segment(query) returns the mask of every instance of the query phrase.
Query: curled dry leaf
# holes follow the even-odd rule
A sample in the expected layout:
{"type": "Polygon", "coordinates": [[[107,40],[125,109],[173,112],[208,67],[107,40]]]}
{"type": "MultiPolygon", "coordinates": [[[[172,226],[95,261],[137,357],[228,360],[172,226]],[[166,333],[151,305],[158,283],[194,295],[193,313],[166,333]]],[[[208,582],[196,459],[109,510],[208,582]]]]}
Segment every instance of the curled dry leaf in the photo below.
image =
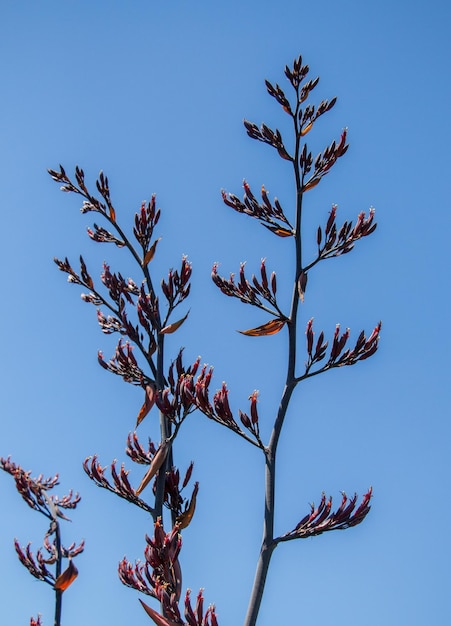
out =
{"type": "Polygon", "coordinates": [[[163,464],[166,458],[170,443],[169,439],[161,443],[153,458],[151,463],[148,469],[136,491],[135,490],[136,495],[140,495],[140,494],[149,483],[156,474],[163,464]]]}
{"type": "Polygon", "coordinates": [[[161,237],[157,239],[156,239],[150,248],[145,255],[143,261],[143,267],[147,266],[150,263],[154,257],[156,249],[158,243],[161,239],[161,237]]]}
{"type": "Polygon", "coordinates": [[[322,178],[316,178],[312,179],[303,186],[302,191],[304,192],[309,190],[313,188],[318,185],[321,179],[322,178]]]}
{"type": "Polygon", "coordinates": [[[155,403],[155,399],[156,395],[155,390],[151,385],[147,385],[145,392],[145,399],[144,403],[141,408],[137,417],[136,428],[140,424],[150,411],[155,403]]]}
{"type": "Polygon", "coordinates": [[[269,230],[275,234],[280,237],[289,237],[294,235],[292,234],[294,234],[292,230],[275,225],[271,224],[267,224],[263,223],[264,226],[269,230]]]}
{"type": "Polygon", "coordinates": [[[78,575],[78,571],[76,567],[73,563],[72,559],[69,559],[69,564],[65,571],[57,578],[54,585],[54,589],[58,591],[65,591],[72,583],[78,575]]]}
{"type": "Polygon", "coordinates": [[[199,486],[199,482],[195,482],[193,493],[188,507],[188,508],[178,516],[176,520],[180,530],[186,528],[190,523],[193,517],[195,511],[197,495],[199,486]]]}
{"type": "Polygon", "coordinates": [[[258,327],[242,331],[237,331],[243,334],[249,336],[263,336],[272,335],[278,333],[282,328],[285,324],[287,320],[278,318],[270,321],[258,327]]]}
{"type": "Polygon", "coordinates": [[[160,332],[160,334],[169,334],[173,333],[181,326],[188,316],[189,314],[189,310],[188,313],[182,318],[176,322],[175,322],[164,327],[160,332]]]}

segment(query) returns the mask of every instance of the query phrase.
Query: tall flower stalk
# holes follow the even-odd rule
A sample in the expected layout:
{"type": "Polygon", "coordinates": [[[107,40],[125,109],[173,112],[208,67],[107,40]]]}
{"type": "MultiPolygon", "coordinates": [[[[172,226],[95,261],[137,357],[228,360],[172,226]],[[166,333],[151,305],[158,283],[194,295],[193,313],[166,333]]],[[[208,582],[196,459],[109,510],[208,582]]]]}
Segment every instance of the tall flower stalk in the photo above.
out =
{"type": "MultiPolygon", "coordinates": [[[[49,526],[43,540],[43,548],[38,549],[35,556],[31,550],[31,542],[23,548],[16,538],[14,544],[17,555],[20,561],[33,577],[50,585],[54,589],[55,599],[54,626],[62,626],[62,605],[63,593],[76,579],[78,571],[72,560],[84,550],[84,541],[77,545],[73,543],[67,548],[62,544],[60,520],[69,521],[63,510],[75,509],[80,500],[80,496],[71,492],[67,495],[60,497],[50,493],[58,484],[58,475],[46,478],[42,475],[32,479],[30,472],[17,465],[8,458],[0,458],[0,469],[11,475],[15,481],[17,491],[29,507],[43,515],[48,520],[49,526]],[[67,566],[63,566],[67,560],[67,566]]],[[[39,615],[36,620],[31,617],[30,626],[41,626],[41,621],[39,615]]]]}
{"type": "Polygon", "coordinates": [[[275,272],[270,273],[262,259],[259,276],[248,277],[242,263],[237,276],[221,277],[216,263],[212,270],[212,281],[226,295],[264,311],[269,318],[264,324],[240,331],[244,336],[257,337],[286,333],[287,348],[286,377],[268,443],[260,435],[257,391],[249,395],[249,409],[234,416],[229,403],[229,393],[226,383],[211,393],[213,370],[198,359],[186,366],[182,349],[168,365],[165,338],[181,330],[189,312],[184,305],[190,291],[191,265],[184,256],[178,270],[170,269],[160,283],[151,271],[160,239],[156,234],[160,213],[154,196],[136,212],[130,235],[118,222],[118,213],[112,203],[107,176],[100,172],[94,194],[88,188],[83,170],[77,167],[72,179],[62,167],[48,172],[64,191],[82,197],[82,213],[97,215],[104,223],[87,228],[92,241],[111,244],[128,252],[135,263],[137,277],[125,278],[105,264],[99,282],[94,281],[82,256],[77,270],[67,259],[54,259],[60,270],[66,273],[70,282],[84,287],[83,300],[97,307],[97,319],[103,333],[120,336],[113,357],[107,361],[99,351],[99,363],[103,368],[141,389],[143,404],[137,416],[135,430],[127,435],[126,453],[133,462],[145,466],[141,480],[134,488],[123,463],[119,469],[114,461],[107,472],[95,454],[84,462],[85,473],[98,485],[144,510],[153,517],[154,537],[146,537],[144,560],[131,563],[125,557],[117,567],[122,583],[159,601],[160,612],[141,601],[146,614],[159,626],[218,626],[214,607],[203,610],[203,595],[200,591],[193,609],[188,591],[181,608],[182,579],[179,559],[183,530],[193,520],[200,485],[196,481],[189,497],[184,492],[191,479],[193,464],[185,469],[183,481],[174,461],[173,442],[184,430],[185,419],[196,409],[261,451],[265,461],[263,538],[244,626],[256,625],[271,557],[278,544],[360,524],[370,511],[371,487],[358,503],[357,494],[350,498],[344,494],[338,508],[332,509],[332,499],[322,494],[319,502],[292,529],[279,536],[275,534],[277,448],[289,405],[299,383],[332,369],[362,361],[376,353],[381,325],[377,324],[367,337],[363,330],[350,346],[350,330],[341,331],[338,324],[328,340],[324,331],[315,334],[312,320],[301,319],[300,310],[313,269],[319,262],[351,252],[357,241],[371,234],[376,228],[373,209],[359,214],[355,223],[347,221],[338,227],[336,204],[314,235],[318,249],[311,259],[304,259],[303,246],[305,234],[303,227],[304,195],[314,189],[347,151],[347,130],[314,158],[305,138],[322,116],[334,108],[336,97],[315,105],[308,102],[320,79],[308,79],[309,69],[300,56],[284,71],[292,93],[287,97],[281,87],[266,81],[267,90],[293,122],[293,140],[286,144],[280,131],[244,120],[246,131],[251,138],[271,146],[293,171],[295,192],[293,216],[286,213],[277,198],[272,199],[263,185],[258,199],[245,181],[243,199],[232,193],[222,192],[223,202],[237,212],[251,217],[293,248],[291,301],[281,303],[275,272]],[[159,439],[142,444],[136,432],[151,410],[159,411],[159,439]],[[305,333],[306,343],[303,357],[299,359],[300,333],[305,333]]]}

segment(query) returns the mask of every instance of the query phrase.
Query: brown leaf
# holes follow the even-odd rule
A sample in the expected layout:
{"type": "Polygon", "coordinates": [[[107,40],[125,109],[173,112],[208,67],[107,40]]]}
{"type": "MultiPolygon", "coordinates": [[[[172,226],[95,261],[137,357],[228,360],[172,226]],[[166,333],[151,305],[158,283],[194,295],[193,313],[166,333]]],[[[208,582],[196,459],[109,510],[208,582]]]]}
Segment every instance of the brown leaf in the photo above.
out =
{"type": "Polygon", "coordinates": [[[261,336],[272,335],[278,333],[282,328],[285,324],[287,320],[282,319],[278,318],[270,321],[258,327],[250,329],[243,331],[237,331],[243,334],[249,336],[261,336]]]}
{"type": "Polygon", "coordinates": [[[304,272],[301,272],[301,273],[298,280],[298,294],[300,299],[302,303],[304,302],[304,298],[306,286],[307,284],[308,274],[304,272]]]}
{"type": "Polygon", "coordinates": [[[110,217],[113,222],[117,221],[116,220],[116,214],[114,209],[111,205],[109,208],[110,217]]]}
{"type": "Polygon", "coordinates": [[[289,237],[294,235],[293,231],[292,230],[273,225],[263,224],[268,229],[275,234],[280,237],[289,237]]]}
{"type": "Polygon", "coordinates": [[[190,523],[193,517],[195,511],[197,494],[198,492],[198,482],[195,482],[194,488],[192,496],[187,510],[183,512],[178,516],[176,521],[179,525],[180,530],[186,528],[190,523]]]}
{"type": "Polygon", "coordinates": [[[61,574],[57,578],[54,585],[54,589],[60,591],[65,591],[72,583],[78,575],[78,571],[73,563],[72,559],[69,559],[69,564],[65,571],[61,574]]]}
{"type": "Polygon", "coordinates": [[[179,626],[179,624],[168,619],[159,614],[159,613],[139,599],[145,611],[154,622],[158,626],[179,626]]]}
{"type": "Polygon", "coordinates": [[[144,403],[139,412],[137,419],[136,428],[140,424],[150,411],[155,403],[155,399],[156,395],[155,390],[152,386],[148,385],[145,392],[145,399],[144,403]]]}
{"type": "Polygon", "coordinates": [[[188,313],[181,319],[176,322],[173,323],[168,325],[161,330],[159,334],[169,334],[173,333],[181,326],[188,316],[189,312],[188,310],[188,313]]]}
{"type": "Polygon", "coordinates": [[[317,178],[311,180],[304,185],[302,189],[303,192],[307,191],[313,188],[317,185],[318,185],[321,179],[322,178],[317,178]]]}
{"type": "Polygon", "coordinates": [[[151,262],[154,257],[156,249],[158,243],[161,239],[161,237],[157,239],[156,239],[144,257],[143,262],[143,267],[145,267],[151,262]]]}
{"type": "Polygon", "coordinates": [[[166,458],[169,447],[169,441],[165,440],[159,447],[154,456],[150,465],[139,486],[135,491],[136,495],[140,495],[140,494],[149,483],[156,474],[163,464],[166,458]]]}
{"type": "Polygon", "coordinates": [[[303,136],[307,134],[312,128],[313,126],[313,122],[311,122],[300,132],[301,136],[303,136]]]}

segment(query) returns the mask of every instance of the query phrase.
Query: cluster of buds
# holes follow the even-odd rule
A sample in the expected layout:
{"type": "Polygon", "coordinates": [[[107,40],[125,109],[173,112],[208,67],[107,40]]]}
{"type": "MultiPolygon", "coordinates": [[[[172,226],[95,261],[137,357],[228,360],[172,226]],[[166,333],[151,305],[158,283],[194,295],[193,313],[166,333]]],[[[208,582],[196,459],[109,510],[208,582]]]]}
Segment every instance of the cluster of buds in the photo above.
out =
{"type": "Polygon", "coordinates": [[[43,549],[38,549],[35,557],[31,550],[31,542],[22,548],[16,538],[14,542],[16,552],[20,561],[27,569],[33,577],[50,585],[57,591],[62,592],[70,586],[79,573],[71,560],[84,551],[84,540],[77,546],[74,542],[67,548],[61,545],[59,519],[69,520],[61,510],[68,509],[75,509],[80,500],[80,496],[71,492],[61,497],[47,493],[58,485],[58,475],[45,479],[42,474],[35,478],[31,478],[31,472],[25,470],[8,459],[0,458],[0,468],[11,475],[15,481],[17,490],[30,508],[39,512],[50,520],[50,526],[44,538],[43,549]],[[61,567],[63,559],[67,559],[69,563],[66,569],[61,573],[61,567]],[[54,574],[47,566],[55,565],[56,570],[54,574]]]}
{"type": "Polygon", "coordinates": [[[304,192],[315,187],[330,170],[337,160],[339,158],[345,154],[348,148],[348,144],[346,144],[347,130],[344,129],[338,142],[333,141],[321,154],[320,152],[313,163],[313,161],[311,152],[307,152],[307,145],[305,144],[300,156],[300,166],[302,171],[303,177],[311,171],[312,163],[314,167],[313,174],[301,188],[304,192]]]}
{"type": "Polygon", "coordinates": [[[259,427],[259,419],[257,407],[258,397],[258,391],[254,391],[249,397],[250,403],[250,416],[243,412],[239,411],[241,421],[243,425],[255,438],[261,447],[263,448],[263,444],[260,438],[259,427]]]}
{"type": "Polygon", "coordinates": [[[204,366],[195,384],[196,396],[196,405],[206,416],[215,421],[238,433],[243,434],[240,428],[235,420],[231,411],[228,399],[228,390],[225,382],[223,382],[221,389],[216,392],[213,397],[213,405],[210,401],[209,396],[209,387],[214,369],[211,366],[207,371],[207,366],[204,366]]]}
{"type": "Polygon", "coordinates": [[[72,559],[84,551],[84,541],[77,545],[73,543],[67,548],[60,546],[58,551],[55,538],[51,544],[49,537],[56,532],[56,524],[52,523],[44,539],[44,547],[48,555],[44,557],[44,553],[42,549],[38,549],[35,557],[31,551],[31,543],[28,543],[26,547],[21,547],[16,539],[14,542],[15,549],[20,561],[35,578],[47,583],[57,590],[63,591],[69,587],[78,575],[78,571],[74,564],[72,559]],[[59,555],[59,551],[61,558],[68,559],[68,565],[64,572],[57,577],[47,568],[47,565],[53,565],[58,561],[59,555]]]}
{"type": "Polygon", "coordinates": [[[256,124],[246,120],[243,122],[249,137],[270,145],[276,149],[280,157],[286,160],[292,161],[293,159],[291,155],[287,151],[284,145],[281,133],[278,129],[274,131],[265,124],[261,124],[260,129],[256,124]]]}
{"type": "MultiPolygon", "coordinates": [[[[156,494],[157,486],[156,478],[166,459],[172,444],[172,438],[163,441],[157,448],[149,438],[147,450],[140,444],[136,432],[129,434],[127,440],[126,453],[136,464],[149,466],[137,488],[133,488],[129,480],[129,470],[126,470],[123,463],[118,471],[115,460],[110,466],[111,480],[106,477],[105,473],[106,467],[102,467],[98,460],[96,455],[87,458],[84,462],[83,467],[88,476],[98,486],[111,492],[154,515],[154,509],[139,496],[154,478],[152,493],[156,494]]],[[[179,470],[173,466],[165,472],[164,495],[164,502],[167,508],[171,510],[173,517],[179,524],[179,528],[186,528],[191,521],[195,511],[198,488],[198,483],[196,482],[190,499],[184,498],[182,492],[189,482],[192,474],[193,464],[191,463],[186,472],[181,487],[179,470]]]]}
{"type": "Polygon", "coordinates": [[[156,398],[156,403],[161,412],[172,422],[179,425],[183,420],[195,407],[195,395],[196,393],[194,379],[200,364],[200,357],[189,367],[185,368],[182,361],[182,356],[183,350],[180,350],[178,356],[170,365],[167,379],[169,386],[160,392],[156,398]]]}
{"type": "Polygon", "coordinates": [[[134,463],[145,465],[150,465],[156,452],[156,447],[149,437],[147,451],[139,441],[136,431],[128,434],[127,443],[125,451],[127,455],[134,463]]]}
{"type": "MultiPolygon", "coordinates": [[[[327,369],[347,365],[352,365],[359,361],[367,359],[377,351],[380,331],[381,329],[381,323],[380,321],[367,339],[363,331],[361,331],[354,348],[343,351],[349,338],[350,330],[348,329],[340,335],[340,325],[337,324],[334,335],[331,349],[329,359],[323,369],[327,369]]],[[[329,341],[324,341],[324,331],[321,332],[315,344],[314,339],[313,322],[313,318],[307,322],[306,334],[308,358],[305,376],[309,374],[310,369],[313,364],[317,363],[325,358],[326,353],[329,341]]]]}
{"type": "Polygon", "coordinates": [[[111,273],[109,265],[104,262],[103,271],[101,275],[101,281],[108,290],[110,298],[119,307],[119,311],[123,309],[125,305],[124,299],[131,304],[135,304],[131,295],[139,295],[139,289],[132,279],[125,280],[121,274],[111,273]]]}
{"type": "Polygon", "coordinates": [[[112,233],[103,227],[98,225],[94,223],[93,228],[87,227],[87,234],[93,241],[101,243],[114,243],[117,247],[121,248],[126,245],[123,240],[118,238],[112,233]]]}
{"type": "Polygon", "coordinates": [[[41,621],[41,617],[39,614],[38,616],[35,620],[32,616],[30,619],[30,626],[43,626],[41,621]]]}
{"type": "Polygon", "coordinates": [[[52,477],[45,478],[42,474],[35,478],[31,478],[31,472],[23,470],[20,466],[11,461],[9,457],[7,458],[0,458],[0,469],[8,473],[14,478],[17,490],[21,496],[31,508],[40,512],[50,519],[57,517],[67,520],[60,509],[75,509],[81,498],[78,493],[74,495],[71,490],[68,494],[60,498],[53,494],[46,493],[59,484],[59,478],[58,474],[52,477]]]}
{"type": "Polygon", "coordinates": [[[364,211],[358,215],[355,225],[351,222],[345,221],[338,232],[335,221],[336,217],[337,205],[333,205],[325,229],[325,240],[323,244],[323,235],[321,227],[318,227],[317,235],[318,255],[318,259],[324,259],[345,254],[352,250],[356,241],[373,233],[377,226],[374,222],[375,209],[371,207],[367,218],[364,211]]]}
{"type": "Polygon", "coordinates": [[[187,257],[183,255],[180,272],[169,269],[167,282],[163,279],[161,283],[161,287],[164,294],[169,303],[169,307],[172,308],[188,297],[191,286],[189,282],[192,271],[191,263],[187,262],[187,257]]]}
{"type": "MultiPolygon", "coordinates": [[[[297,119],[299,123],[299,136],[304,136],[310,131],[315,121],[322,115],[333,108],[337,100],[334,96],[330,101],[324,100],[316,107],[313,105],[308,105],[303,109],[299,107],[308,97],[310,93],[317,85],[319,81],[319,77],[309,80],[301,86],[301,82],[307,75],[309,71],[308,65],[302,65],[302,57],[298,57],[294,62],[292,71],[287,65],[284,72],[297,94],[297,119]]],[[[265,82],[268,93],[281,105],[284,111],[294,117],[292,108],[285,94],[277,83],[274,87],[267,79],[265,82]]]]}
{"type": "MultiPolygon", "coordinates": [[[[322,115],[332,109],[338,99],[334,97],[330,100],[322,100],[316,108],[315,105],[308,105],[303,109],[299,109],[298,113],[298,117],[300,129],[299,134],[302,136],[306,135],[312,128],[315,121],[322,115]]],[[[300,102],[304,101],[307,97],[310,91],[317,85],[319,78],[308,81],[301,91],[301,95],[300,102]]]]}
{"type": "MultiPolygon", "coordinates": [[[[137,305],[137,313],[139,321],[142,327],[146,329],[148,335],[153,338],[154,332],[158,329],[160,322],[160,316],[157,296],[153,292],[147,293],[143,284],[140,289],[137,305]]],[[[156,349],[156,343],[153,348],[156,349]]]]}
{"type": "Polygon", "coordinates": [[[198,409],[208,417],[216,422],[225,426],[239,435],[257,447],[264,448],[259,435],[257,404],[257,400],[258,392],[254,391],[249,398],[251,404],[250,411],[251,417],[240,411],[240,418],[244,427],[251,433],[252,437],[249,437],[239,426],[233,416],[229,403],[228,397],[229,391],[225,382],[224,382],[219,390],[215,392],[212,404],[209,398],[209,388],[213,372],[213,368],[204,366],[195,384],[195,402],[198,409]]]}
{"type": "Polygon", "coordinates": [[[120,470],[117,470],[115,460],[111,463],[110,468],[112,483],[105,476],[106,467],[102,467],[98,461],[96,455],[86,458],[83,464],[83,468],[87,475],[96,485],[113,493],[153,515],[154,509],[137,495],[135,490],[130,484],[128,477],[129,471],[125,469],[124,464],[122,464],[120,470]]]}
{"type": "Polygon", "coordinates": [[[123,584],[158,600],[161,606],[162,615],[140,600],[147,615],[159,626],[174,626],[178,624],[186,626],[218,626],[215,610],[211,605],[204,614],[202,590],[198,594],[195,608],[191,606],[190,591],[186,592],[184,604],[184,622],[179,605],[182,583],[179,556],[182,545],[182,539],[180,533],[180,525],[176,524],[169,533],[165,533],[161,520],[155,522],[154,535],[152,539],[146,536],[145,561],[142,563],[138,561],[134,565],[125,558],[119,563],[118,570],[119,578],[123,584]]]}
{"type": "Polygon", "coordinates": [[[61,260],[56,257],[54,259],[55,263],[61,271],[68,274],[68,282],[81,285],[86,287],[89,289],[93,289],[94,285],[93,280],[87,272],[85,263],[82,256],[80,256],[81,272],[82,276],[74,271],[67,257],[63,260],[61,260]]]}
{"type": "Polygon", "coordinates": [[[156,197],[154,194],[151,199],[147,204],[143,202],[141,206],[140,212],[135,214],[135,223],[133,231],[135,237],[141,246],[144,254],[144,266],[152,259],[147,258],[146,262],[146,256],[149,257],[148,253],[155,244],[150,245],[150,243],[154,229],[160,218],[160,209],[156,209],[156,197]]]}
{"type": "MultiPolygon", "coordinates": [[[[178,469],[174,467],[166,471],[165,478],[164,501],[168,509],[172,512],[173,516],[179,522],[181,529],[189,524],[182,525],[183,518],[189,523],[192,518],[192,514],[189,520],[187,513],[190,509],[194,513],[198,489],[198,483],[195,483],[193,494],[190,500],[183,497],[182,492],[190,481],[194,465],[191,461],[180,487],[180,473],[178,469]]],[[[154,484],[154,493],[156,493],[156,481],[154,484]]]]}
{"type": "Polygon", "coordinates": [[[248,183],[244,180],[243,185],[245,193],[242,201],[235,195],[222,191],[222,197],[225,204],[236,211],[258,219],[260,223],[277,235],[283,237],[293,236],[294,232],[293,228],[286,217],[277,198],[274,199],[274,205],[270,202],[267,192],[263,185],[261,190],[262,202],[259,203],[252,192],[248,183]]]}
{"type": "Polygon", "coordinates": [[[245,276],[245,263],[241,263],[238,283],[234,282],[235,275],[232,272],[229,279],[219,276],[217,272],[218,264],[214,264],[212,270],[212,279],[215,284],[225,295],[237,298],[244,303],[248,303],[263,309],[268,310],[263,304],[262,299],[266,300],[269,304],[279,311],[276,299],[277,284],[275,272],[272,272],[269,281],[266,270],[265,259],[262,259],[260,268],[261,280],[259,281],[253,273],[252,278],[252,284],[245,276]]]}
{"type": "Polygon", "coordinates": [[[101,195],[105,202],[101,201],[90,194],[85,184],[85,178],[84,171],[77,166],[75,170],[76,186],[67,175],[63,167],[60,164],[60,172],[50,169],[48,171],[52,179],[63,184],[60,189],[65,192],[72,192],[80,195],[85,198],[81,211],[82,213],[93,212],[99,212],[111,222],[115,222],[116,216],[115,211],[111,203],[108,179],[101,171],[96,184],[97,189],[101,195]]]}
{"type": "Polygon", "coordinates": [[[311,512],[304,517],[296,526],[293,530],[281,537],[278,541],[284,541],[297,538],[305,538],[321,534],[330,530],[345,529],[360,524],[369,512],[371,507],[370,502],[372,495],[372,487],[363,496],[361,504],[356,508],[357,498],[357,494],[348,499],[347,495],[343,491],[342,496],[342,501],[339,507],[335,512],[331,512],[332,502],[332,498],[326,499],[324,492],[318,506],[311,504],[311,512]]]}
{"type": "Polygon", "coordinates": [[[102,351],[98,351],[98,362],[104,369],[122,377],[125,381],[135,385],[142,385],[150,382],[147,378],[142,370],[139,366],[137,361],[133,353],[133,347],[127,341],[124,345],[121,339],[117,345],[115,355],[107,362],[104,360],[102,351]]]}
{"type": "Polygon", "coordinates": [[[134,566],[124,558],[119,564],[118,572],[121,582],[125,585],[136,589],[142,592],[170,605],[167,608],[172,615],[171,604],[177,606],[181,593],[181,572],[179,560],[179,555],[182,543],[179,526],[176,524],[170,533],[165,533],[160,517],[154,524],[154,535],[152,539],[146,536],[145,560],[144,564],[138,561],[134,566]]]}
{"type": "MultiPolygon", "coordinates": [[[[302,57],[300,54],[299,57],[294,60],[292,69],[285,65],[285,74],[287,78],[295,90],[298,91],[301,83],[307,75],[309,71],[309,65],[302,65],[302,57]]],[[[305,99],[307,97],[308,93],[304,98],[305,99]]]]}

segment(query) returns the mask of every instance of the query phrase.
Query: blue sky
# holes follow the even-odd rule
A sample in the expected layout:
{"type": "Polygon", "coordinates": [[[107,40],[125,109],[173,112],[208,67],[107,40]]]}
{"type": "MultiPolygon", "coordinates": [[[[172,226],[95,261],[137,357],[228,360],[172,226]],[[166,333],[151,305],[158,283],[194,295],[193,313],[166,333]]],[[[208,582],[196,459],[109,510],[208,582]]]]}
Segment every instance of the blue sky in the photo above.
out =
{"type": "MultiPolygon", "coordinates": [[[[284,379],[285,336],[251,339],[234,332],[266,321],[264,315],[220,294],[209,278],[213,261],[226,276],[246,260],[250,272],[257,270],[262,256],[277,273],[281,292],[289,287],[288,245],[221,204],[220,188],[239,194],[243,177],[257,189],[262,184],[287,207],[294,203],[290,168],[269,149],[247,138],[242,118],[286,129],[286,121],[264,88],[264,78],[284,85],[283,67],[300,53],[321,80],[313,95],[319,100],[337,95],[340,100],[308,138],[317,152],[348,127],[350,150],[307,200],[305,230],[311,242],[334,202],[343,221],[374,205],[379,229],[347,256],[323,263],[311,277],[301,314],[331,333],[338,321],[356,335],[383,320],[381,347],[373,359],[308,380],[295,394],[281,443],[277,524],[280,534],[292,528],[324,490],[339,502],[340,491],[363,493],[371,483],[375,492],[371,514],[358,528],[279,546],[274,556],[259,625],[311,622],[374,626],[445,624],[451,620],[449,593],[449,390],[449,208],[450,7],[447,2],[331,2],[182,1],[12,2],[4,0],[0,7],[1,86],[0,114],[0,184],[2,203],[1,283],[3,287],[3,358],[1,394],[0,452],[36,473],[61,473],[61,492],[77,489],[84,499],[63,531],[66,543],[86,538],[86,550],[77,560],[80,576],[64,597],[64,625],[150,623],[133,592],[119,583],[115,568],[125,553],[130,560],[141,557],[150,520],[141,512],[91,484],[80,467],[84,457],[97,452],[103,464],[124,459],[124,444],[143,399],[139,392],[97,367],[97,348],[109,356],[116,344],[98,331],[94,309],[83,303],[52,262],[53,256],[76,258],[82,252],[94,275],[106,259],[119,269],[128,267],[114,249],[93,244],[83,232],[92,221],[78,212],[78,200],[60,193],[45,171],[61,162],[69,173],[79,163],[92,183],[101,168],[108,174],[119,219],[129,225],[141,202],[155,192],[162,211],[159,247],[154,269],[157,281],[187,253],[194,266],[190,319],[168,343],[168,357],[184,345],[186,357],[214,364],[216,386],[227,380],[233,410],[246,409],[248,394],[259,388],[262,431],[267,435],[284,379]]],[[[261,537],[262,457],[231,434],[196,413],[175,448],[180,468],[194,460],[200,487],[197,517],[183,535],[184,588],[205,588],[206,602],[215,602],[221,626],[243,622],[261,537]]],[[[6,474],[1,480],[0,558],[5,582],[0,591],[4,623],[22,625],[39,612],[48,626],[52,621],[52,590],[32,579],[17,560],[12,545],[13,536],[37,549],[46,529],[41,519],[24,505],[6,474]]],[[[156,415],[143,423],[141,435],[157,438],[156,415]]]]}

